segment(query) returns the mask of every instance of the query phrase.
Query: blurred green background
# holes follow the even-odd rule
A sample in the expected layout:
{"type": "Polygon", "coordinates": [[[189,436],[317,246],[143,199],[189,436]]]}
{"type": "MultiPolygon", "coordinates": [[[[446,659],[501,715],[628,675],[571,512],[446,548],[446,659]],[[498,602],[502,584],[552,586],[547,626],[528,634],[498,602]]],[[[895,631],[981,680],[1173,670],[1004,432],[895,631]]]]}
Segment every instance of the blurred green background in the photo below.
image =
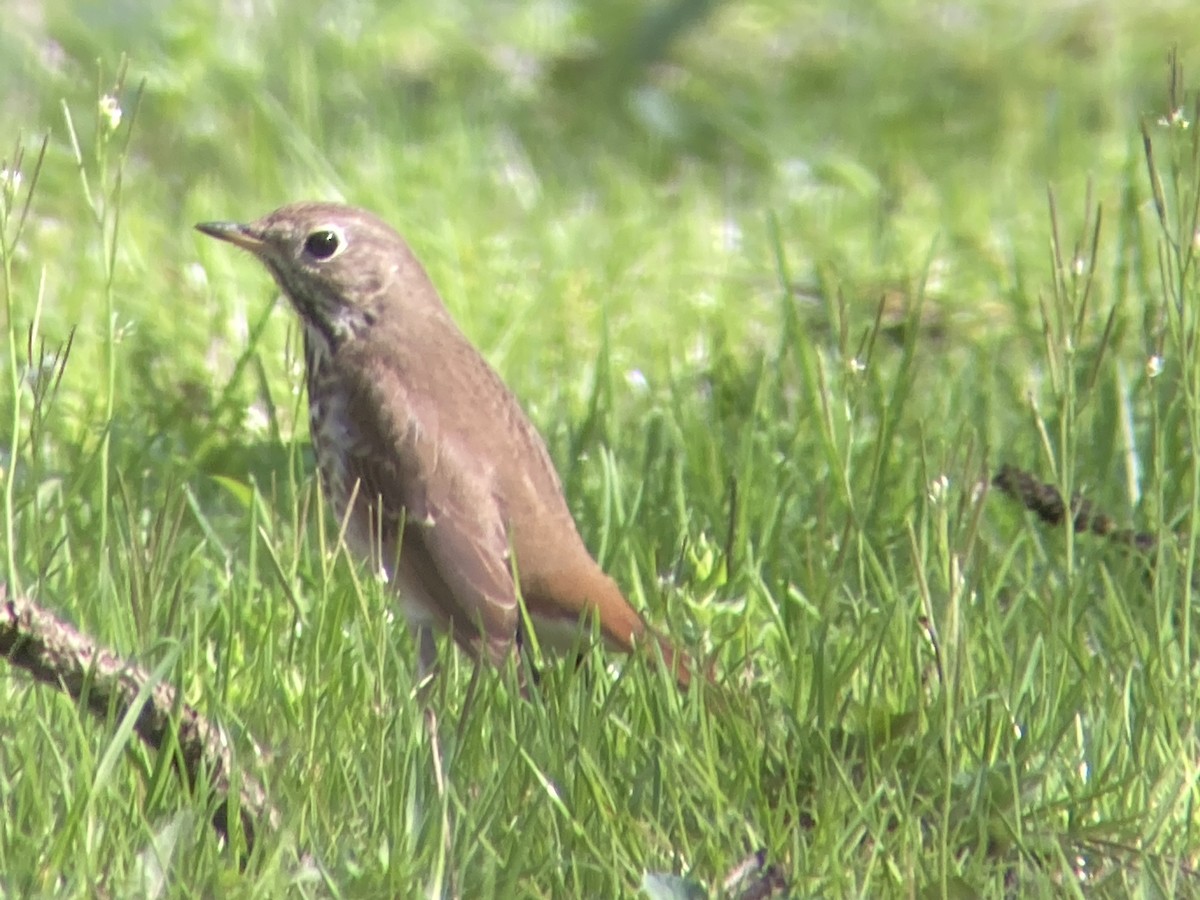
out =
{"type": "MultiPolygon", "coordinates": [[[[173,891],[270,897],[288,889],[351,895],[609,896],[635,889],[642,871],[679,870],[712,885],[750,848],[767,846],[804,895],[1036,896],[1175,891],[1195,857],[1195,684],[1189,549],[1174,576],[1148,580],[1140,562],[1035,526],[977,491],[991,464],[1013,461],[1151,531],[1186,530],[1196,514],[1195,267],[1163,278],[1165,230],[1185,249],[1196,144],[1170,108],[1168,54],[1177,43],[1186,85],[1200,72],[1194,1],[1052,0],[1048,2],[487,2],[6,0],[0,39],[0,148],[10,235],[44,135],[48,146],[21,240],[6,256],[3,418],[7,577],[121,651],[154,663],[173,647],[188,700],[268,742],[279,756],[262,764],[289,825],[243,872],[214,846],[202,814],[189,824],[204,852],[175,860],[173,891]],[[510,733],[463,699],[470,672],[452,670],[438,699],[464,715],[451,801],[433,787],[431,751],[408,693],[409,647],[389,629],[387,593],[318,551],[296,328],[255,262],[192,232],[195,221],[255,218],[288,201],[335,198],[373,209],[407,236],[458,321],[517,393],[548,440],[585,538],[639,607],[746,690],[745,708],[714,720],[653,693],[653,675],[629,676],[595,718],[590,686],[550,681],[563,708],[544,718],[487,686],[510,733]],[[76,332],[57,399],[43,405],[24,342],[31,322],[52,349],[76,332]],[[1167,225],[1154,211],[1142,126],[1155,143],[1171,202],[1167,225]],[[291,839],[318,854],[324,882],[284,862],[291,839]]],[[[0,749],[0,866],[15,894],[145,889],[145,844],[163,850],[162,820],[187,801],[147,759],[99,787],[88,779],[106,741],[14,674],[5,676],[0,749]]]]}
{"type": "MultiPolygon", "coordinates": [[[[189,230],[196,220],[253,218],[289,200],[341,199],[373,208],[407,235],[460,322],[528,403],[560,402],[577,418],[587,402],[588,370],[605,335],[614,368],[659,387],[670,373],[715,367],[724,352],[749,361],[773,345],[784,317],[795,310],[815,339],[849,327],[857,341],[884,298],[892,326],[925,281],[927,327],[950,338],[935,345],[939,378],[953,379],[955,353],[1035,352],[1041,326],[1036,296],[1023,282],[1047,270],[1046,186],[1059,196],[1065,236],[1080,231],[1087,188],[1109,210],[1137,210],[1147,199],[1138,127],[1142,117],[1163,114],[1168,52],[1194,18],[1187,2],[917,3],[452,3],[433,11],[406,4],[336,3],[13,3],[1,38],[0,105],[12,139],[50,134],[49,156],[22,253],[71,273],[45,281],[45,330],[60,338],[73,323],[82,329],[69,379],[82,378],[109,325],[85,285],[102,283],[102,240],[91,239],[62,107],[71,110],[90,167],[97,92],[109,92],[124,53],[133,61],[118,100],[128,124],[138,110],[124,176],[113,308],[121,344],[115,428],[196,446],[200,435],[180,428],[172,398],[187,398],[191,426],[237,430],[264,388],[228,377],[273,288],[246,261],[204,243],[189,230]],[[217,410],[210,395],[214,376],[228,383],[217,410]],[[838,322],[834,302],[845,302],[851,318],[838,322]]],[[[267,322],[261,359],[275,386],[289,321],[282,315],[267,322]]],[[[291,427],[287,398],[270,398],[271,413],[291,427]]],[[[1117,248],[1117,278],[1127,277],[1127,251],[1117,248]]]]}

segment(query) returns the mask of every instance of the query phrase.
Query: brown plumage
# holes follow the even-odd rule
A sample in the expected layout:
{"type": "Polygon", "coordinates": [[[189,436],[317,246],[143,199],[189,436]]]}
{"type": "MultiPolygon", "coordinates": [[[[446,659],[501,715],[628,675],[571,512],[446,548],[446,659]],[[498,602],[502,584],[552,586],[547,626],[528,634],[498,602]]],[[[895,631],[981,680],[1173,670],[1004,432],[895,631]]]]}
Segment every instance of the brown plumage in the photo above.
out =
{"type": "MultiPolygon", "coordinates": [[[[594,616],[607,646],[629,653],[649,629],[594,560],[579,535],[545,444],[501,379],[455,325],[428,276],[398,233],[366,211],[336,204],[302,203],[286,206],[251,224],[205,223],[198,230],[247,249],[267,266],[304,324],[311,431],[323,485],[353,551],[387,573],[419,638],[422,669],[427,672],[436,657],[431,629],[447,629],[466,652],[499,664],[515,651],[520,623],[516,580],[541,644],[564,650],[574,645],[581,625],[594,616]]],[[[690,680],[686,662],[661,641],[662,653],[682,686],[690,680]]]]}

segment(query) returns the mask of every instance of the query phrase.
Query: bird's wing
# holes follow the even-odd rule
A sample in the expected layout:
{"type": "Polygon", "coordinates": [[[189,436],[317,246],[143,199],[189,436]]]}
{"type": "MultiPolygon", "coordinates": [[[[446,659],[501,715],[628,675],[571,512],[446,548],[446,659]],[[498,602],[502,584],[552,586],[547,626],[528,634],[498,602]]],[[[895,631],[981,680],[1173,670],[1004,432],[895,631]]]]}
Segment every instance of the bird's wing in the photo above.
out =
{"type": "Polygon", "coordinates": [[[456,639],[474,653],[482,652],[498,662],[510,651],[517,631],[518,609],[505,523],[486,462],[473,457],[454,435],[439,428],[439,413],[434,399],[407,386],[401,372],[379,359],[362,356],[343,359],[342,377],[347,396],[347,418],[357,437],[350,474],[360,480],[359,494],[371,504],[381,499],[385,512],[398,519],[403,507],[405,531],[401,554],[412,553],[411,567],[437,602],[456,639]]]}

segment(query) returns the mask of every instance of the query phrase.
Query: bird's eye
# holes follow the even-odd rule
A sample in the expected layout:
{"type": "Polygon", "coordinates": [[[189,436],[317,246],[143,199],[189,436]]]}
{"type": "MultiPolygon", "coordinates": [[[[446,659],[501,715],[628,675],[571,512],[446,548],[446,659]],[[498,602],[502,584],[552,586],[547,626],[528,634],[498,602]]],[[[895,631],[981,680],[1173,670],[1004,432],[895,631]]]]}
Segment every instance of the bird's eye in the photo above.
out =
{"type": "Polygon", "coordinates": [[[343,241],[341,235],[336,231],[330,228],[321,228],[310,233],[304,241],[304,251],[306,255],[313,259],[322,261],[330,259],[343,248],[343,241]]]}

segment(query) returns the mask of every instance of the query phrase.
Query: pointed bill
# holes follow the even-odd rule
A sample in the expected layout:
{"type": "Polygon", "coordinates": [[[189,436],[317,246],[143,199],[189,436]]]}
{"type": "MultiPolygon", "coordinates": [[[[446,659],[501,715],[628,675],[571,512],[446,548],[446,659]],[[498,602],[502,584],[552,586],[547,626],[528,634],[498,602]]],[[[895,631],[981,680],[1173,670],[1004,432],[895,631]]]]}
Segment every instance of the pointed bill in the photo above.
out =
{"type": "Polygon", "coordinates": [[[258,255],[265,245],[264,240],[250,226],[238,223],[228,222],[208,222],[195,224],[195,228],[204,234],[235,245],[258,255]]]}

